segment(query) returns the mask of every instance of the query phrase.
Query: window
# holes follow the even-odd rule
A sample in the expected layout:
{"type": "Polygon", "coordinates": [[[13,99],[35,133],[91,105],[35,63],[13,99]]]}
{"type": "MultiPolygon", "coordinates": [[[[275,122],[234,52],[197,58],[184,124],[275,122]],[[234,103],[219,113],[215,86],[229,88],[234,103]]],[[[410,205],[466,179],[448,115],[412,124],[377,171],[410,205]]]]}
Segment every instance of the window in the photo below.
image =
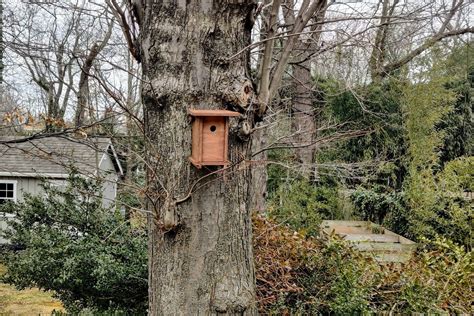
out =
{"type": "Polygon", "coordinates": [[[0,180],[0,204],[2,204],[9,200],[15,202],[16,200],[16,181],[4,181],[0,180]]]}

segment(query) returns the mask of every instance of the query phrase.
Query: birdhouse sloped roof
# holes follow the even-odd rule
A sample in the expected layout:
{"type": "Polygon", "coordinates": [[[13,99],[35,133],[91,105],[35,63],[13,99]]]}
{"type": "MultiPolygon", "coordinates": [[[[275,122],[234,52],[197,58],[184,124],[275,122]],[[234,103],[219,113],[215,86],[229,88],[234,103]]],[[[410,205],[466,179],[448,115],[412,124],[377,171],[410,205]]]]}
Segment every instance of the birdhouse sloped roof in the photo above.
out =
{"type": "Polygon", "coordinates": [[[123,174],[122,168],[117,155],[109,138],[101,137],[95,137],[83,139],[77,139],[66,136],[44,137],[32,138],[12,136],[0,137],[0,176],[66,178],[72,165],[82,174],[89,175],[94,175],[98,173],[103,159],[108,154],[114,163],[115,171],[119,174],[123,174]]]}
{"type": "Polygon", "coordinates": [[[191,116],[195,116],[196,117],[200,116],[207,117],[235,117],[241,115],[239,114],[241,113],[227,110],[205,110],[189,109],[188,112],[191,116]]]}

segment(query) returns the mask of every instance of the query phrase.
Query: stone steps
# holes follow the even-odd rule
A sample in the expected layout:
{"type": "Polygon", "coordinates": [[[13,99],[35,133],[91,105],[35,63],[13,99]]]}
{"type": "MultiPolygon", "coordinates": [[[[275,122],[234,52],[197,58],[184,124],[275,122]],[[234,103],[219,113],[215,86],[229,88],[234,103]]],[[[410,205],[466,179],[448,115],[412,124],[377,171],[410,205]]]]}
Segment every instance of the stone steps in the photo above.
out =
{"type": "Polygon", "coordinates": [[[385,228],[381,226],[368,221],[336,221],[324,220],[321,225],[322,231],[329,235],[334,234],[348,241],[357,249],[362,252],[372,256],[380,263],[402,263],[408,261],[411,257],[416,249],[416,243],[385,228]]]}

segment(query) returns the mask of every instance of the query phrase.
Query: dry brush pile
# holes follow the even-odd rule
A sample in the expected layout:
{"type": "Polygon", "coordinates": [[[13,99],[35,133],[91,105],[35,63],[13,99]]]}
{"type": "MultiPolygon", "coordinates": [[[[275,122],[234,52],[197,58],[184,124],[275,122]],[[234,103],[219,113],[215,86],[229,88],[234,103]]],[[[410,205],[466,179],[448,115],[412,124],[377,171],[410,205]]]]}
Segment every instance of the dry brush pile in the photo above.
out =
{"type": "Polygon", "coordinates": [[[257,300],[261,314],[285,315],[322,313],[391,312],[406,313],[410,312],[457,313],[472,313],[473,282],[474,274],[473,253],[446,240],[428,241],[421,245],[418,254],[408,263],[401,265],[380,265],[370,258],[365,257],[342,241],[338,240],[323,240],[323,238],[308,238],[281,225],[275,223],[261,216],[254,216],[254,242],[257,279],[257,300]]]}

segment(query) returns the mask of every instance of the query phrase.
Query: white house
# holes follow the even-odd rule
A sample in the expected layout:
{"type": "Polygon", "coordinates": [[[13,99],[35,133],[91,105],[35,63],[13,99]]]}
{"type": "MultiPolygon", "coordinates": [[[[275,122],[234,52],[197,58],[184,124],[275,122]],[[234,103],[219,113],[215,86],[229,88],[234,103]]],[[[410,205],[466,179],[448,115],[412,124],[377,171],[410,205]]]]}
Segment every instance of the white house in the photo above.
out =
{"type": "Polygon", "coordinates": [[[40,184],[42,180],[51,181],[60,186],[68,177],[69,167],[74,166],[83,175],[89,177],[99,177],[103,179],[102,191],[104,205],[109,206],[115,201],[117,186],[117,181],[123,174],[122,167],[111,141],[109,138],[98,138],[76,139],[68,137],[47,137],[35,139],[24,142],[21,137],[0,137],[0,203],[9,200],[17,201],[22,199],[24,193],[38,194],[41,190],[40,184]]]}
{"type": "MultiPolygon", "coordinates": [[[[41,194],[41,181],[48,181],[58,186],[64,185],[71,166],[75,167],[81,175],[92,178],[99,177],[103,179],[102,186],[103,205],[107,207],[113,206],[116,196],[118,179],[123,175],[123,170],[119,159],[110,139],[99,137],[80,139],[64,136],[36,138],[26,141],[24,137],[0,136],[0,204],[10,200],[15,202],[22,200],[24,193],[41,194]]],[[[0,226],[5,226],[4,222],[0,219],[0,226]]],[[[8,217],[7,213],[2,215],[8,217]]]]}

